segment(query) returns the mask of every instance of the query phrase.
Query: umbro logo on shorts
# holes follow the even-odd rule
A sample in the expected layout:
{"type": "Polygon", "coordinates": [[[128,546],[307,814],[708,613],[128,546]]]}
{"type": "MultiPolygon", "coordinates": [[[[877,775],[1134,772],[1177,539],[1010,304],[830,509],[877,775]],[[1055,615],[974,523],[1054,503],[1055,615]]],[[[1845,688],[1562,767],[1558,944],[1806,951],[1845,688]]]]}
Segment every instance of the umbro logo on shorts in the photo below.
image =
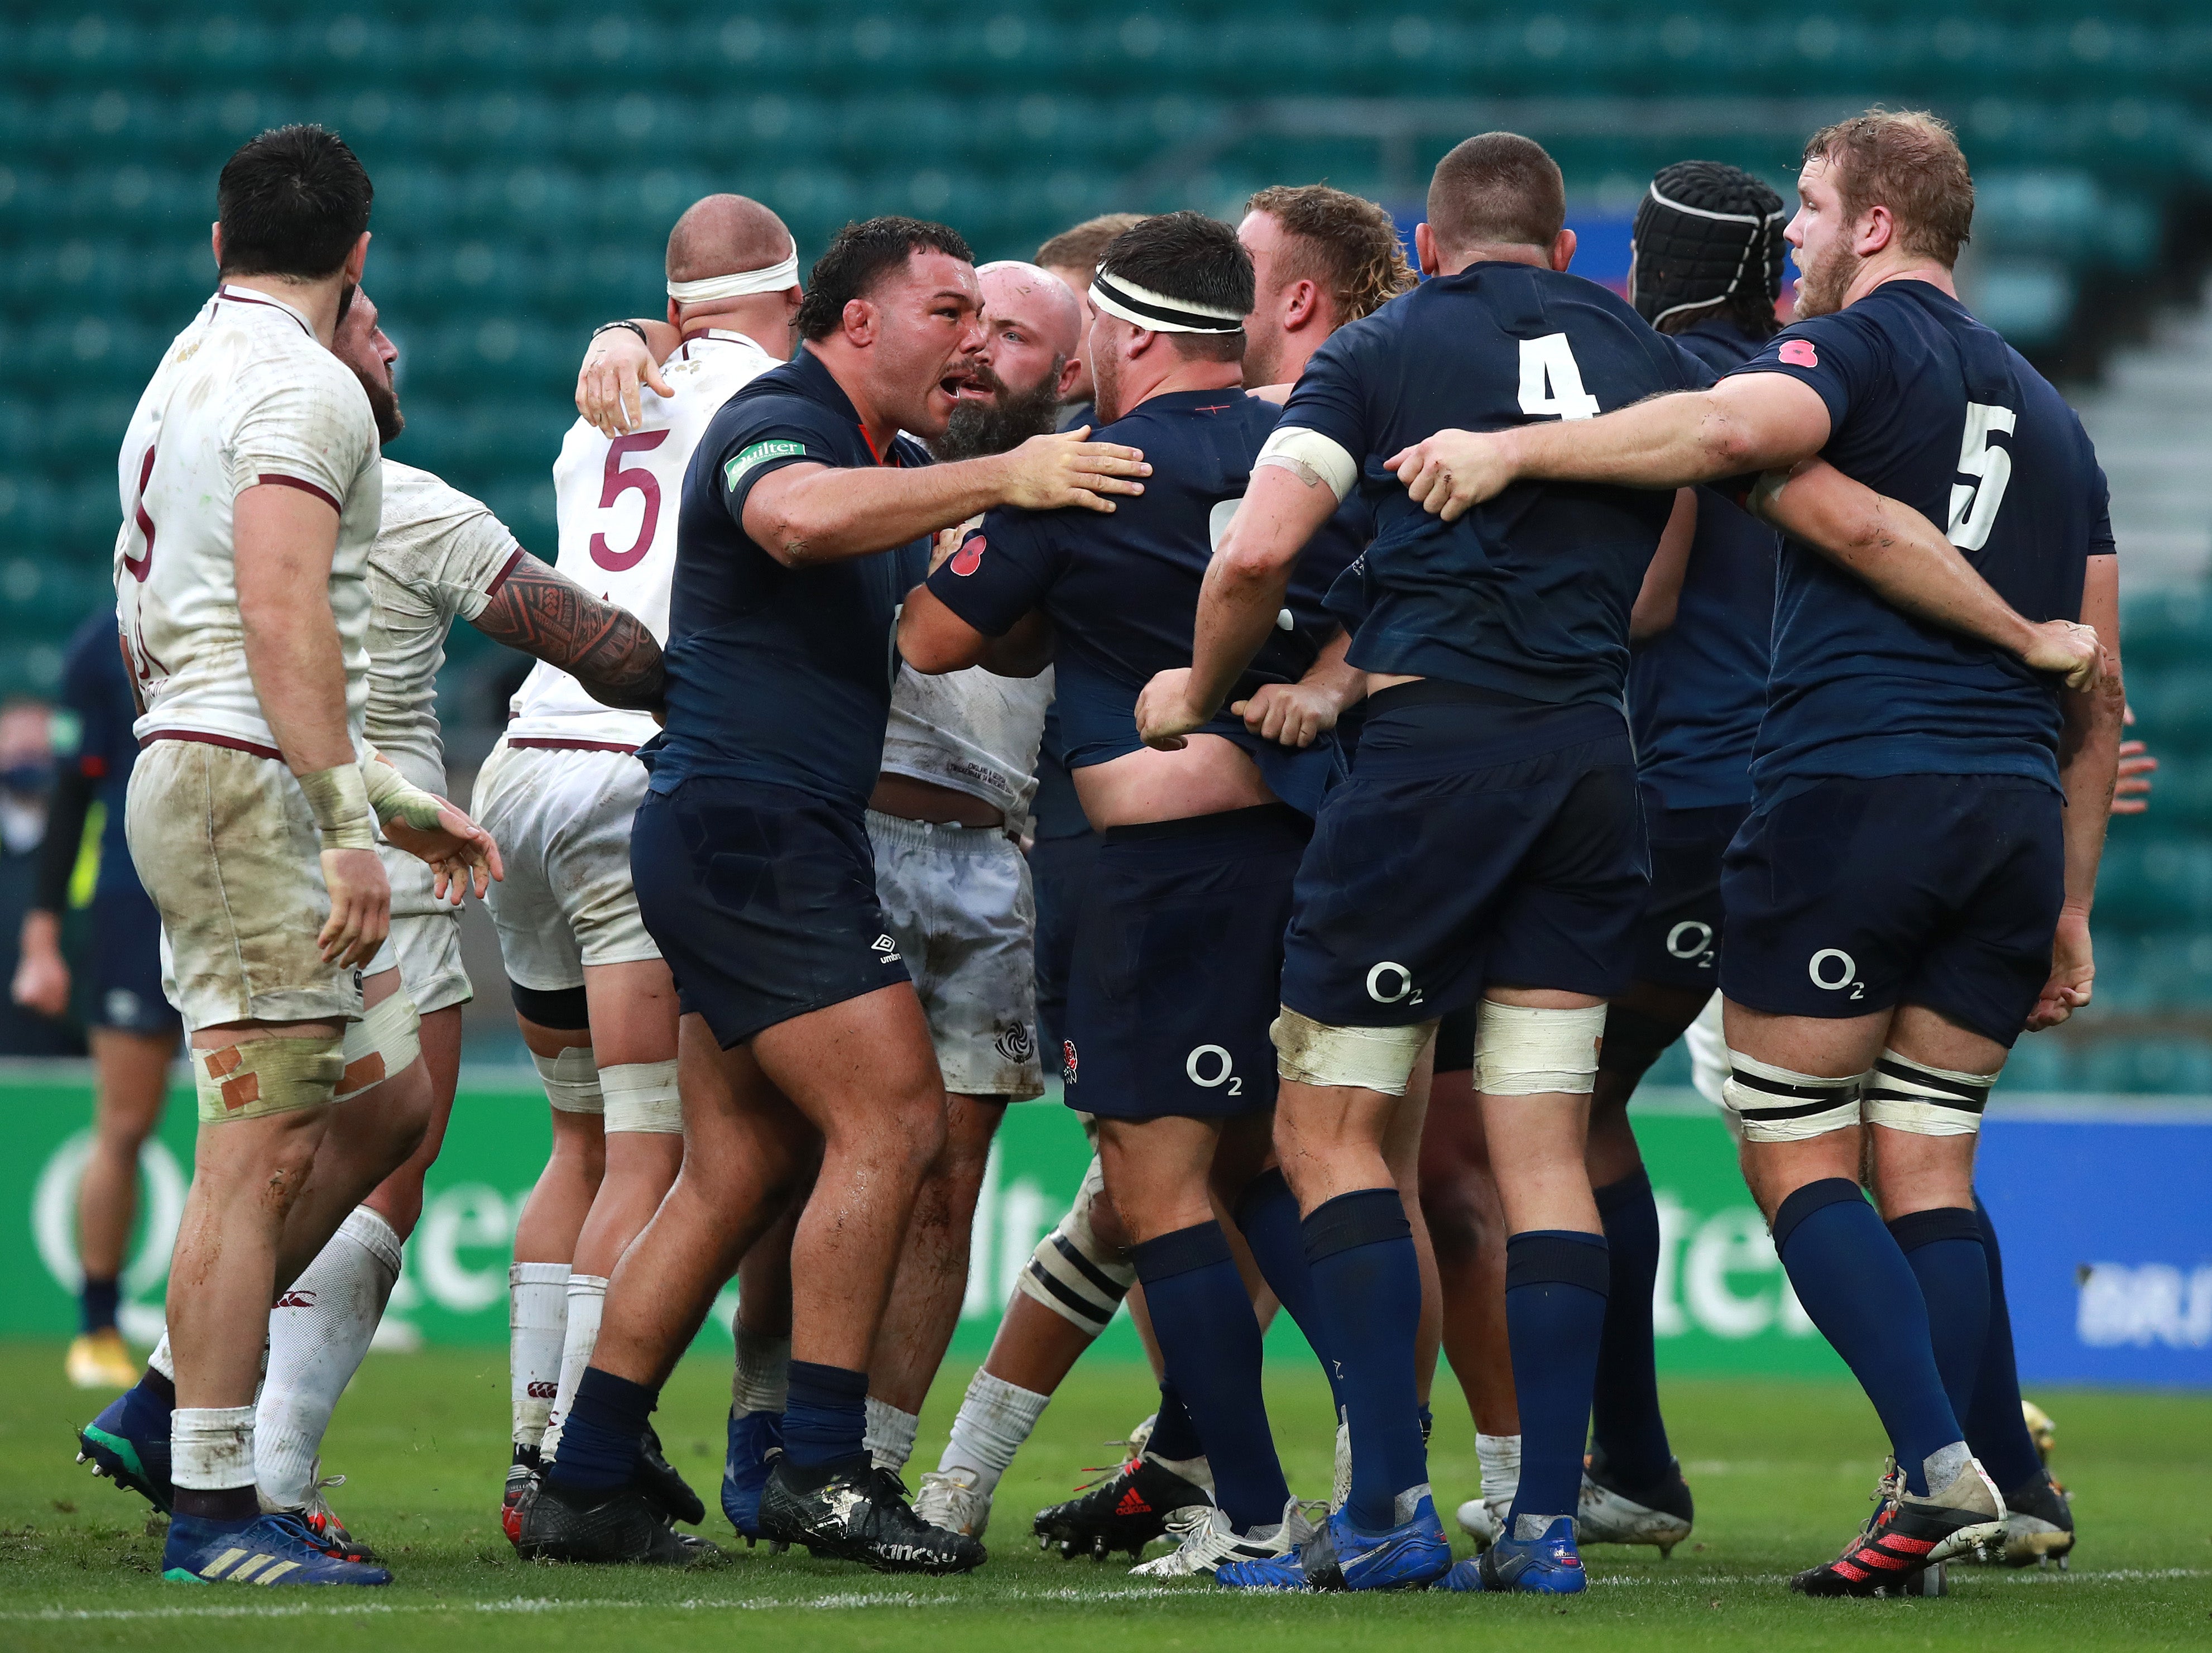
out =
{"type": "Polygon", "coordinates": [[[871,945],[872,948],[879,957],[879,963],[887,963],[897,961],[899,957],[894,939],[887,934],[880,934],[871,945]]]}
{"type": "Polygon", "coordinates": [[[1007,1061],[1025,1062],[1035,1054],[1035,1046],[1026,1024],[1017,1021],[1007,1024],[994,1041],[994,1048],[1007,1061]]]}

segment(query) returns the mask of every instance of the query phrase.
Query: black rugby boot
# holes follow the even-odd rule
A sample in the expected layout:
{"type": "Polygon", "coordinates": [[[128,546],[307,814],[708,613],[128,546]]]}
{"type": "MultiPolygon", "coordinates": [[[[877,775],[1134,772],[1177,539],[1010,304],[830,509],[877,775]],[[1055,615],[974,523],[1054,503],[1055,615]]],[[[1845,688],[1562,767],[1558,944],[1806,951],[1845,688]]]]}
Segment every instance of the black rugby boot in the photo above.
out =
{"type": "Polygon", "coordinates": [[[1167,1534],[1169,1517],[1180,1509],[1213,1504],[1211,1489],[1183,1477],[1147,1450],[1140,1451],[1073,1498],[1040,1510],[1032,1526],[1041,1548],[1057,1547],[1065,1559],[1085,1554],[1101,1561],[1115,1551],[1126,1551],[1133,1561],[1152,1541],[1167,1534]]]}
{"type": "Polygon", "coordinates": [[[763,1493],[758,1520],[763,1537],[805,1547],[817,1557],[859,1562],[882,1572],[944,1575],[971,1571],[988,1558],[984,1547],[972,1537],[930,1525],[912,1513],[897,1475],[877,1469],[865,1454],[831,1465],[800,1468],[785,1455],[777,1456],[763,1493]]]}
{"type": "Polygon", "coordinates": [[[713,1565],[724,1559],[722,1551],[705,1540],[672,1531],[656,1503],[636,1482],[605,1493],[574,1493],[563,1489],[557,1481],[540,1475],[522,1488],[513,1510],[512,1537],[517,1554],[526,1559],[607,1564],[637,1564],[681,1568],[713,1565]]]}

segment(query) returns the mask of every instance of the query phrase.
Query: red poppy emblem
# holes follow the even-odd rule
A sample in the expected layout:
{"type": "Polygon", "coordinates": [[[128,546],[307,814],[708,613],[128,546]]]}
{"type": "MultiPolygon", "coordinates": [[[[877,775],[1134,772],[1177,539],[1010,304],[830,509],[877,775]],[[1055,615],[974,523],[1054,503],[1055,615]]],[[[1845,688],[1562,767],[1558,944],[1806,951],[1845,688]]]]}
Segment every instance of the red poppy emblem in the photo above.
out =
{"type": "Polygon", "coordinates": [[[1816,350],[1812,342],[1801,338],[1784,342],[1779,348],[1778,359],[1785,364],[1808,368],[1814,368],[1819,366],[1816,350]]]}
{"type": "Polygon", "coordinates": [[[987,544],[985,537],[979,533],[969,538],[950,560],[949,566],[955,575],[963,577],[972,574],[980,565],[987,544]]]}

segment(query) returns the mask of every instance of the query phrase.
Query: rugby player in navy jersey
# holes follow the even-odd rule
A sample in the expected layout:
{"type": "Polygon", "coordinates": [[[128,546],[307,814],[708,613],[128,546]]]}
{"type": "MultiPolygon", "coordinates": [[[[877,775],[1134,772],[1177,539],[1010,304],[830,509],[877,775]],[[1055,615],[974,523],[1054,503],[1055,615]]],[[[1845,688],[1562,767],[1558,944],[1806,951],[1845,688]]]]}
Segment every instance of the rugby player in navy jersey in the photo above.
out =
{"type": "Polygon", "coordinates": [[[1808,1595],[1871,1595],[2003,1533],[2008,1507],[2049,1493],[2039,1467],[2023,1461],[1995,1485],[1964,1438],[1992,1317],[1988,1242],[1971,1192],[1974,1141],[1988,1093],[2018,1033],[2057,1024],[2088,1000],[2094,970],[2087,920],[2114,781],[2123,711],[2117,662],[2117,568],[2102,473],[2076,417],[2046,382],[1957,301],[1950,270],[1971,227],[1973,185],[1949,128],[1925,113],[1873,112],[1815,133],[1807,147],[1790,239],[1802,271],[1796,322],[1714,388],[1570,428],[1450,434],[1405,456],[1399,472],[1439,516],[1533,481],[1674,486],[1825,459],[1838,471],[1948,526],[1949,538],[2021,617],[2009,633],[1960,638],[1892,605],[1793,538],[1781,550],[1769,704],[1754,762],[1754,808],[1727,856],[1723,892],[1730,932],[1721,968],[1731,1072],[1724,1092],[1742,1127],[1747,1173],[1800,1301],[1856,1374],[1889,1432],[1898,1467],[1876,1516],[1838,1559],[1792,1581],[1808,1595]],[[2069,691],[2033,669],[2037,633],[2095,631],[2112,665],[2069,691]],[[1880,1214],[1859,1192],[1863,1146],[1880,1214]]]}
{"type": "MultiPolygon", "coordinates": [[[[1177,1552],[1145,1567],[1173,1576],[1285,1551],[1305,1534],[1275,1455],[1260,1387],[1260,1331],[1214,1204],[1234,1209],[1266,1164],[1274,1085],[1265,1031],[1273,1007],[1291,881],[1335,758],[1328,728],[1353,686],[1316,582],[1278,608],[1267,649],[1240,683],[1239,713],[1218,718],[1175,754],[1145,750],[1132,718],[1136,695],[1158,669],[1185,659],[1211,541],[1236,510],[1278,410],[1243,391],[1243,319],[1254,307],[1252,261],[1227,225],[1188,211],[1145,220],[1110,243],[1092,285],[1091,366],[1103,435],[1143,449],[1152,467],[1146,494],[1108,519],[1025,511],[994,511],[909,599],[900,625],[901,653],[919,670],[1036,669],[1052,645],[1062,737],[1086,817],[1105,835],[1080,917],[1061,1054],[1066,1101],[1097,1117],[1105,1189],[1126,1231],[1167,1371],[1150,1454],[1170,1464],[1206,1460],[1213,1506],[1194,1505],[1177,1552]],[[1248,703],[1303,680],[1329,702],[1279,740],[1247,727],[1248,703]]],[[[1319,1344],[1302,1257],[1255,1243],[1254,1251],[1279,1298],[1319,1344]]]]}
{"type": "Polygon", "coordinates": [[[802,344],[793,361],[752,380],[715,416],[686,476],[671,611],[665,736],[647,749],[653,780],[633,832],[633,870],[642,917],[672,969],[679,991],[685,1158],[676,1185],[611,1278],[598,1346],[546,1474],[519,1504],[518,1550],[553,1559],[689,1563],[714,1550],[672,1534],[637,1479],[639,1443],[662,1383],[738,1262],[815,1172],[793,1243],[793,1328],[783,1452],[763,1491],[759,1521],[765,1535],[886,1571],[962,1571],[982,1562],[980,1543],[919,1522],[864,1449],[866,1369],[919,1181],[945,1138],[945,1097],[922,1010],[878,906],[864,809],[878,775],[896,663],[891,623],[933,532],[1001,503],[1114,510],[1112,495],[1140,492],[1139,453],[1069,435],[1037,437],[1007,453],[933,466],[915,441],[942,433],[983,341],[977,278],[966,243],[943,226],[888,217],[846,228],[813,269],[797,324],[802,344]]]}

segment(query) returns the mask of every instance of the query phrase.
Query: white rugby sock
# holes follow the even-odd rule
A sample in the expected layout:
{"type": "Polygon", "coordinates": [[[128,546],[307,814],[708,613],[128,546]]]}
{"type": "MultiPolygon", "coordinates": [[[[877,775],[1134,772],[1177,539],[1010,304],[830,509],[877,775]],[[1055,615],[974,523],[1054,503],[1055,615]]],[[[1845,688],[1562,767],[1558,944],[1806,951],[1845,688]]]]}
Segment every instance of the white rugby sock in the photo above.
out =
{"type": "Polygon", "coordinates": [[[608,1284],[607,1278],[570,1273],[566,1284],[566,1325],[556,1395],[542,1443],[542,1454],[549,1459],[556,1455],[563,1424],[595,1349],[608,1284]]]}
{"type": "Polygon", "coordinates": [[[864,1443],[877,1468],[902,1471],[913,1452],[918,1429],[918,1415],[898,1409],[871,1396],[866,1401],[866,1431],[864,1443]]]}
{"type": "Polygon", "coordinates": [[[789,1336],[778,1337],[749,1331],[739,1321],[732,1326],[736,1348],[732,1382],[732,1412],[737,1417],[757,1412],[781,1413],[787,1409],[791,1344],[789,1336]]]}
{"type": "Polygon", "coordinates": [[[149,1357],[148,1366],[174,1383],[174,1363],[168,1334],[166,1328],[149,1357]]]}
{"type": "Polygon", "coordinates": [[[951,1428],[951,1437],[939,1465],[939,1472],[965,1471],[986,1493],[994,1490],[1018,1450],[1034,1430],[1051,1397],[1018,1387],[979,1369],[969,1384],[951,1428]]]}
{"type": "Polygon", "coordinates": [[[510,1328],[511,1437],[514,1444],[539,1447],[557,1390],[566,1325],[567,1283],[570,1270],[566,1263],[518,1262],[510,1266],[510,1328]]]}
{"type": "Polygon", "coordinates": [[[196,1491],[224,1491],[247,1487],[254,1485],[254,1407],[247,1406],[220,1408],[176,1408],[172,1414],[172,1480],[177,1487],[196,1491]]]}
{"type": "Polygon", "coordinates": [[[1481,1497],[1486,1505],[1509,1506],[1516,1494],[1521,1465],[1522,1436],[1494,1436],[1478,1433],[1476,1437],[1480,1473],[1481,1497]]]}
{"type": "Polygon", "coordinates": [[[265,1507],[280,1510],[303,1509],[312,1496],[320,1444],[340,1396],[365,1356],[400,1272],[403,1243],[384,1217],[365,1206],[350,1212],[337,1232],[277,1303],[270,1316],[266,1373],[256,1407],[255,1474],[265,1507]]]}

